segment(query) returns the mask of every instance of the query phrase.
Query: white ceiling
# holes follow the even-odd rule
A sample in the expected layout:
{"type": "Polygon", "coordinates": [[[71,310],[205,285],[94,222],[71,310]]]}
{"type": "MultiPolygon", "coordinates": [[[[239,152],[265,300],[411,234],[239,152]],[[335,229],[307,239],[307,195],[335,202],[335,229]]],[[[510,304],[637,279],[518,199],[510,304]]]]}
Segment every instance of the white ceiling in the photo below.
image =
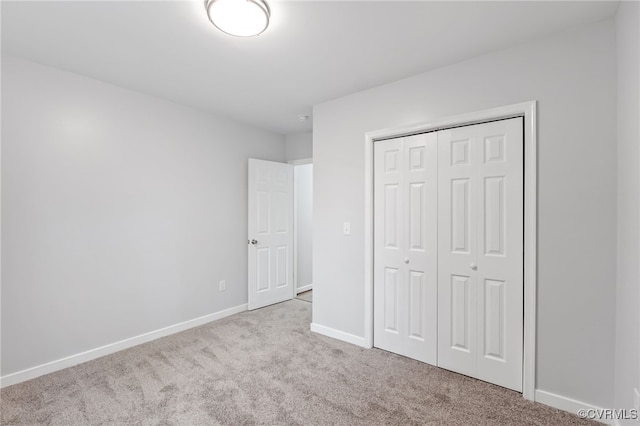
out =
{"type": "Polygon", "coordinates": [[[2,49],[8,53],[201,109],[284,134],[309,130],[312,122],[299,123],[298,114],[310,114],[314,104],[393,81],[488,52],[512,46],[571,27],[608,18],[614,15],[619,3],[610,1],[479,2],[391,1],[271,1],[272,25],[259,37],[244,39],[229,37],[218,31],[206,19],[202,0],[187,1],[88,1],[2,2],[2,49]]]}

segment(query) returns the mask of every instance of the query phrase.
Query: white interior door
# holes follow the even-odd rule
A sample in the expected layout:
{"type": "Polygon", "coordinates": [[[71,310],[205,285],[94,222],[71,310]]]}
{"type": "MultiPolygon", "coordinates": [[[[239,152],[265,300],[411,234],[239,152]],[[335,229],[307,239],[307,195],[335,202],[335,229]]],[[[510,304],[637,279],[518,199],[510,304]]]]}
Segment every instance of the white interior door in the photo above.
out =
{"type": "Polygon", "coordinates": [[[432,364],[436,364],[437,346],[437,141],[435,133],[431,133],[376,142],[374,148],[374,343],[376,347],[432,364]]]}
{"type": "Polygon", "coordinates": [[[438,221],[439,226],[438,275],[438,365],[442,367],[519,391],[522,390],[523,310],[523,137],[522,117],[488,123],[445,130],[438,132],[438,221]]]}
{"type": "Polygon", "coordinates": [[[248,164],[248,288],[248,307],[251,310],[293,298],[293,165],[254,159],[249,159],[248,164]]]}

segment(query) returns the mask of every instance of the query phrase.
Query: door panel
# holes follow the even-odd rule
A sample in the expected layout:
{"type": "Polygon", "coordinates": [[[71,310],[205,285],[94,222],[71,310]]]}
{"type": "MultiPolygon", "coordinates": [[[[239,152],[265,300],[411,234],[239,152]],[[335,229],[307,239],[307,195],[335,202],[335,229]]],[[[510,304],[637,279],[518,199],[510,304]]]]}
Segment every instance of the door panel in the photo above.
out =
{"type": "Polygon", "coordinates": [[[408,334],[410,338],[416,339],[424,341],[424,328],[423,318],[425,314],[424,309],[423,295],[425,283],[424,281],[425,273],[418,271],[409,271],[409,329],[408,334]]]}
{"type": "Polygon", "coordinates": [[[254,309],[293,298],[293,295],[293,186],[293,170],[292,165],[253,159],[249,159],[248,190],[248,276],[249,280],[248,291],[248,309],[254,309]]]}
{"type": "Polygon", "coordinates": [[[400,224],[399,217],[401,212],[400,207],[401,197],[399,193],[400,189],[399,184],[395,183],[390,184],[386,184],[384,188],[385,194],[384,192],[385,223],[384,234],[385,246],[386,248],[397,249],[399,248],[400,224]]]}
{"type": "Polygon", "coordinates": [[[270,290],[270,248],[268,247],[255,248],[256,254],[256,288],[257,292],[264,292],[270,290]]]}
{"type": "Polygon", "coordinates": [[[450,307],[451,311],[451,347],[458,350],[468,353],[470,350],[470,334],[471,324],[470,305],[469,301],[470,297],[470,277],[465,276],[451,275],[451,303],[450,307]]]}
{"type": "Polygon", "coordinates": [[[497,177],[486,177],[484,181],[484,192],[485,196],[484,203],[484,255],[504,256],[504,239],[506,230],[505,205],[505,176],[499,176],[497,177]]]}
{"type": "Polygon", "coordinates": [[[519,391],[522,390],[523,294],[523,159],[522,118],[513,119],[457,128],[438,132],[439,172],[438,210],[439,230],[439,269],[438,362],[439,366],[519,391]]]}
{"type": "Polygon", "coordinates": [[[384,284],[385,292],[385,301],[384,299],[385,314],[384,321],[385,325],[384,329],[385,331],[397,333],[398,331],[398,304],[400,300],[398,292],[400,283],[399,273],[398,269],[392,268],[385,268],[384,284]]]}
{"type": "Polygon", "coordinates": [[[374,146],[374,235],[374,345],[378,347],[432,364],[436,363],[437,292],[437,216],[436,194],[437,186],[437,139],[433,133],[377,142],[374,146]]]}
{"type": "Polygon", "coordinates": [[[470,196],[469,191],[470,179],[466,178],[460,179],[451,179],[451,253],[469,254],[470,250],[469,220],[470,216],[469,212],[470,196]]]}
{"type": "Polygon", "coordinates": [[[484,350],[483,355],[499,361],[506,361],[504,356],[506,316],[505,285],[505,281],[491,280],[484,280],[484,303],[485,307],[483,320],[485,325],[484,342],[484,350]]]}
{"type": "Polygon", "coordinates": [[[478,378],[519,391],[522,389],[523,323],[523,264],[524,248],[523,233],[524,229],[523,210],[523,146],[522,117],[479,125],[477,136],[485,154],[478,158],[479,164],[477,178],[482,184],[477,195],[479,208],[478,221],[482,229],[478,234],[477,279],[484,289],[480,290],[478,331],[479,337],[478,378]],[[495,356],[498,347],[503,351],[495,356]]]}
{"type": "Polygon", "coordinates": [[[475,165],[473,160],[477,155],[476,133],[472,127],[462,127],[438,132],[438,231],[438,366],[473,376],[476,370],[477,338],[476,322],[477,310],[477,293],[475,284],[476,280],[470,266],[475,263],[474,255],[477,243],[475,214],[476,210],[476,199],[472,195],[476,192],[475,165]]]}
{"type": "Polygon", "coordinates": [[[426,205],[425,194],[425,184],[422,182],[417,182],[409,184],[409,219],[408,226],[409,250],[424,250],[425,236],[426,231],[425,226],[425,212],[424,212],[426,205]]]}

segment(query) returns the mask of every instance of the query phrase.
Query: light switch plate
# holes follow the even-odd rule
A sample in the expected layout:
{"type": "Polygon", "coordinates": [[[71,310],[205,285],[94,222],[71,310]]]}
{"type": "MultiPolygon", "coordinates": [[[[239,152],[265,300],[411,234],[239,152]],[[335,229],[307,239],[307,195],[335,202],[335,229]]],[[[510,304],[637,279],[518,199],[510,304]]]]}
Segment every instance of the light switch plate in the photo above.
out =
{"type": "Polygon", "coordinates": [[[220,281],[219,282],[219,291],[221,291],[221,292],[226,290],[226,280],[222,280],[220,281]]]}
{"type": "Polygon", "coordinates": [[[343,227],[343,231],[344,235],[350,235],[350,223],[348,222],[344,222],[343,227]]]}

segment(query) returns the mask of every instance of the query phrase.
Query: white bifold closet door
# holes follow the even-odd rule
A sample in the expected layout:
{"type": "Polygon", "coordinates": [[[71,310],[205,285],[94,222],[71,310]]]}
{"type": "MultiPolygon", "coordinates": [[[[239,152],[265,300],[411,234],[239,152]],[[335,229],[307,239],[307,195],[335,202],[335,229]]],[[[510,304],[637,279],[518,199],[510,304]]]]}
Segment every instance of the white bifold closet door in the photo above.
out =
{"type": "Polygon", "coordinates": [[[523,137],[522,117],[499,121],[438,131],[438,310],[438,366],[500,385],[518,391],[522,391],[523,317],[523,137]]]}
{"type": "Polygon", "coordinates": [[[522,387],[523,326],[523,135],[522,117],[377,142],[374,148],[374,346],[519,391],[522,387]]]}
{"type": "Polygon", "coordinates": [[[374,343],[376,347],[390,351],[432,364],[436,363],[437,347],[437,205],[437,141],[435,133],[431,133],[376,142],[374,147],[374,343]]]}

